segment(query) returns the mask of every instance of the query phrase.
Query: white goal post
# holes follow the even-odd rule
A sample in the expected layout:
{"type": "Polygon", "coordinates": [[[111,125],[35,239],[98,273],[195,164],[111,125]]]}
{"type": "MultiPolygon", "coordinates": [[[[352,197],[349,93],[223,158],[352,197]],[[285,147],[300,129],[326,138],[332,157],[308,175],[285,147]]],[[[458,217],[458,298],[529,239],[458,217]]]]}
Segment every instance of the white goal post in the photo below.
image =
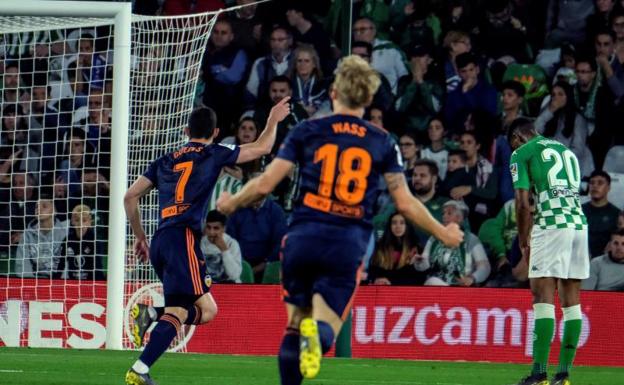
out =
{"type": "MultiPolygon", "coordinates": [[[[0,63],[4,69],[0,81],[0,346],[133,349],[128,311],[135,302],[164,305],[162,287],[151,265],[134,257],[132,248],[134,236],[129,230],[123,206],[123,198],[128,185],[142,175],[152,161],[165,153],[176,150],[187,141],[183,130],[193,109],[200,105],[204,88],[201,83],[202,60],[214,25],[222,13],[235,10],[243,6],[197,14],[173,16],[132,16],[130,3],[67,1],[0,0],[0,63]]],[[[142,198],[140,211],[146,234],[150,237],[158,227],[158,194],[154,191],[142,198]]],[[[194,332],[193,327],[182,330],[170,348],[175,351],[184,351],[194,332]]]]}
{"type": "Polygon", "coordinates": [[[127,186],[128,152],[119,149],[127,149],[128,144],[130,64],[131,40],[131,3],[125,3],[58,1],[4,0],[0,3],[0,15],[15,16],[37,16],[114,18],[114,54],[115,64],[113,68],[113,105],[111,145],[113,149],[117,149],[111,157],[110,206],[108,245],[108,268],[106,318],[106,349],[122,349],[123,316],[124,308],[124,276],[125,242],[119,240],[126,240],[126,221],[123,206],[123,199],[127,186]]]}

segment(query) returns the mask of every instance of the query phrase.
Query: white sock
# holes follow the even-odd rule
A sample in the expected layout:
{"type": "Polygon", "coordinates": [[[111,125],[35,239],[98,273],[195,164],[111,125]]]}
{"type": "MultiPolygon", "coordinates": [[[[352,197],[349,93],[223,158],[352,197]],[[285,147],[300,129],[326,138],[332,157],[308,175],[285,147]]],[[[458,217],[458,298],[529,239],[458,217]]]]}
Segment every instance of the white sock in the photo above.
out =
{"type": "Polygon", "coordinates": [[[582,313],[580,304],[576,305],[565,308],[562,308],[563,316],[564,321],[575,320],[582,320],[582,313]]]}
{"type": "Polygon", "coordinates": [[[147,374],[149,371],[149,367],[142,362],[141,360],[137,360],[133,365],[132,368],[134,371],[140,374],[147,374]]]}
{"type": "Polygon", "coordinates": [[[157,313],[153,306],[149,306],[148,308],[148,312],[151,319],[154,321],[157,319],[157,313]]]}

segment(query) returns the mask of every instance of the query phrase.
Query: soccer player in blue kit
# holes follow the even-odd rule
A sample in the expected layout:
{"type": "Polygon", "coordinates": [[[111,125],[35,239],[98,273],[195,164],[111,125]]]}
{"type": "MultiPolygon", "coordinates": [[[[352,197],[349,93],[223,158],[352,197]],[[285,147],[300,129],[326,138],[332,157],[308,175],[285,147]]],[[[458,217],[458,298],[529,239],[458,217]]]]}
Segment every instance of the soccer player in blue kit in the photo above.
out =
{"type": "Polygon", "coordinates": [[[134,307],[132,316],[137,324],[135,330],[135,343],[142,344],[143,335],[152,322],[158,321],[142,354],[126,374],[125,380],[127,385],[144,385],[155,384],[149,375],[149,368],[164,353],[183,325],[196,325],[205,323],[214,318],[217,312],[217,306],[209,291],[204,258],[200,249],[201,231],[211,193],[223,167],[254,160],[269,153],[275,142],[277,124],[290,113],[289,98],[284,98],[272,108],[265,130],[255,142],[239,146],[213,144],[213,140],[218,134],[215,112],[208,108],[201,108],[192,112],[185,132],[190,139],[184,146],[155,160],[143,175],[136,180],[126,193],[124,203],[127,215],[136,239],[134,246],[135,255],[145,259],[149,258],[163,286],[165,305],[159,312],[144,305],[140,308],[134,307]],[[141,221],[138,207],[139,199],[156,187],[159,195],[160,222],[149,247],[141,221]]]}
{"type": "Polygon", "coordinates": [[[281,146],[277,156],[262,175],[249,182],[236,195],[222,195],[217,203],[217,208],[227,215],[269,194],[282,179],[289,174],[295,164],[299,164],[300,186],[289,230],[283,242],[282,254],[282,277],[288,322],[279,352],[278,360],[282,385],[299,385],[304,378],[314,378],[319,371],[322,354],[330,349],[351,307],[351,302],[359,280],[359,270],[372,230],[373,207],[380,188],[380,177],[383,176],[399,211],[413,223],[424,229],[449,246],[459,246],[464,234],[455,223],[445,227],[435,220],[424,206],[409,192],[404,176],[400,153],[387,132],[361,119],[380,83],[377,73],[361,57],[349,56],[340,63],[330,94],[335,114],[325,118],[302,122],[291,131],[281,146]]]}

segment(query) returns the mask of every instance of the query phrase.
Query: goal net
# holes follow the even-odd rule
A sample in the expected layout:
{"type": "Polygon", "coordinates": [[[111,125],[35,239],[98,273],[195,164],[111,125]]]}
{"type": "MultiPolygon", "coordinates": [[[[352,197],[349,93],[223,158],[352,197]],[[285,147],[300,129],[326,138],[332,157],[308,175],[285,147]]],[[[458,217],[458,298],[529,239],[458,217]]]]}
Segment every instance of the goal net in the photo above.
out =
{"type": "MultiPolygon", "coordinates": [[[[108,258],[113,242],[123,242],[126,250],[123,281],[124,303],[127,307],[138,301],[163,305],[162,293],[150,266],[132,256],[133,238],[108,240],[112,230],[111,207],[124,204],[110,199],[111,179],[118,170],[111,170],[111,159],[127,153],[127,179],[130,183],[140,176],[153,159],[178,147],[186,141],[183,130],[193,106],[203,53],[218,13],[208,13],[181,17],[153,17],[133,16],[131,26],[130,85],[127,146],[113,146],[111,141],[116,93],[113,87],[116,52],[113,48],[115,30],[112,18],[30,17],[0,16],[1,123],[0,138],[0,345],[50,347],[101,348],[106,340],[108,258]]],[[[157,195],[152,194],[141,201],[143,222],[148,234],[155,232],[158,220],[157,195]]],[[[129,333],[131,325],[124,312],[123,348],[132,348],[129,333]]],[[[175,342],[174,350],[183,349],[186,333],[175,342]]]]}

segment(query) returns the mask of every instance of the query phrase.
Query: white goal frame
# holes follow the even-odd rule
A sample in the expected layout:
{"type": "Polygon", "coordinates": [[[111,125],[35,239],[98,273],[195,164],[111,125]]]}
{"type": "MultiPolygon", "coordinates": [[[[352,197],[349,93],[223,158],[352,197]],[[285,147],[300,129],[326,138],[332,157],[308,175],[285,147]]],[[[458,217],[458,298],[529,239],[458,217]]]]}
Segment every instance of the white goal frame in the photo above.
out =
{"type": "Polygon", "coordinates": [[[114,45],[112,120],[111,147],[110,213],[109,217],[107,281],[106,325],[106,348],[119,350],[123,348],[122,342],[124,301],[124,270],[126,235],[126,223],[123,202],[128,180],[128,139],[130,90],[131,18],[131,3],[74,1],[1,0],[0,5],[0,15],[10,16],[71,17],[98,17],[111,19],[114,30],[114,45]]]}

